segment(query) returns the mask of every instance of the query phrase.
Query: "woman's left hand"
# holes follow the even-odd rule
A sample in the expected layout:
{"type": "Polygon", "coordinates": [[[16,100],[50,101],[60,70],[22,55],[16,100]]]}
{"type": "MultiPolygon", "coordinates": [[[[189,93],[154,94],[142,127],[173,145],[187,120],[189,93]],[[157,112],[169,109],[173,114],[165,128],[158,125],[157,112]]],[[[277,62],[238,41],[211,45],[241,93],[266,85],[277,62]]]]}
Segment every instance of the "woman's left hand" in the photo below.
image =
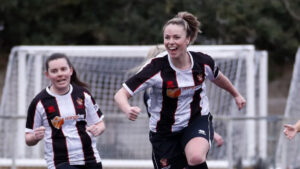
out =
{"type": "Polygon", "coordinates": [[[240,110],[245,106],[246,102],[246,101],[243,96],[239,95],[235,97],[235,99],[236,105],[237,105],[239,110],[240,110]]]}
{"type": "Polygon", "coordinates": [[[94,137],[98,136],[103,133],[105,129],[105,125],[103,121],[101,121],[97,123],[87,127],[87,131],[93,134],[93,136],[96,136],[94,137]]]}

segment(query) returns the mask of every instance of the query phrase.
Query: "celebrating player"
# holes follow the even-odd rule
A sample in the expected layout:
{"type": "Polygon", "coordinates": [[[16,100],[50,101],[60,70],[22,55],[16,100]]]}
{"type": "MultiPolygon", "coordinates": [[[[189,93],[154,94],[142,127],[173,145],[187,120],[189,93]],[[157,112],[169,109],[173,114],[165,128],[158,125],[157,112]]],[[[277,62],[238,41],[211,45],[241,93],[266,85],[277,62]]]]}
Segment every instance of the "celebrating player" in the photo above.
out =
{"type": "Polygon", "coordinates": [[[45,65],[46,69],[45,75],[51,82],[51,84],[39,93],[32,101],[28,109],[28,113],[26,125],[25,136],[26,144],[30,146],[36,145],[40,140],[44,139],[45,145],[45,157],[49,169],[102,169],[102,163],[97,149],[96,148],[96,137],[103,133],[105,129],[105,125],[103,119],[103,115],[90,93],[86,88],[86,84],[79,80],[73,67],[66,55],[58,53],[54,53],[48,58],[45,65]]]}
{"type": "MultiPolygon", "coordinates": [[[[157,45],[153,47],[152,47],[147,54],[146,61],[147,62],[153,58],[155,57],[164,54],[162,53],[167,51],[163,45],[157,45]]],[[[144,104],[145,104],[148,116],[150,117],[150,114],[148,110],[149,105],[151,100],[150,99],[149,94],[149,90],[146,90],[144,93],[143,98],[144,104]]],[[[216,143],[218,147],[220,147],[222,146],[224,142],[223,138],[220,134],[215,131],[214,134],[214,139],[213,139],[216,143]]],[[[131,71],[136,71],[142,68],[140,67],[142,66],[138,66],[131,71]]]]}
{"type": "Polygon", "coordinates": [[[160,169],[164,168],[181,169],[185,166],[185,162],[180,160],[185,154],[189,169],[207,169],[206,158],[214,132],[212,122],[212,116],[209,110],[209,105],[204,82],[207,79],[229,92],[234,98],[239,110],[247,103],[238,91],[237,91],[227,77],[222,74],[212,58],[208,55],[198,52],[187,51],[187,47],[194,42],[199,31],[199,22],[195,16],[187,12],[180,12],[173,18],[164,24],[163,33],[164,45],[167,51],[167,54],[154,58],[147,64],[136,74],[125,82],[120,90],[115,95],[115,100],[120,109],[126,114],[129,120],[136,120],[141,110],[140,107],[129,105],[129,98],[137,93],[151,87],[150,96],[151,103],[148,110],[151,115],[149,120],[150,134],[150,140],[152,144],[154,161],[156,162],[155,167],[160,169]]]}

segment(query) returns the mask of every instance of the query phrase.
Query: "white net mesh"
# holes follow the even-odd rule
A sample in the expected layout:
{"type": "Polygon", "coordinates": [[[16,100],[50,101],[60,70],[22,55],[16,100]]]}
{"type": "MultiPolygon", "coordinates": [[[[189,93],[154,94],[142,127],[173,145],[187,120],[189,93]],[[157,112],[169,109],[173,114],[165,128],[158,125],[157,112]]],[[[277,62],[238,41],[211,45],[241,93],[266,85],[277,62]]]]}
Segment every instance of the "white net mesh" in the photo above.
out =
{"type": "MultiPolygon", "coordinates": [[[[298,48],[297,55],[296,53],[294,68],[290,86],[289,93],[286,105],[285,112],[284,116],[285,116],[284,124],[293,124],[300,120],[300,101],[299,97],[300,93],[300,48],[298,48]]],[[[287,140],[282,132],[283,128],[279,128],[281,129],[280,133],[280,139],[277,148],[276,157],[277,155],[277,161],[282,167],[283,168],[300,168],[300,134],[296,135],[294,139],[292,140],[287,140]]]]}
{"type": "MultiPolygon", "coordinates": [[[[105,115],[105,120],[107,128],[104,134],[98,138],[98,148],[103,159],[144,159],[151,160],[151,147],[148,137],[148,118],[146,113],[142,113],[138,120],[134,122],[129,121],[125,116],[117,107],[113,101],[113,97],[116,91],[120,88],[122,83],[130,76],[129,70],[143,62],[147,53],[151,46],[113,46],[91,47],[25,47],[15,48],[11,53],[2,97],[0,125],[0,158],[10,158],[43,159],[43,146],[29,147],[25,146],[24,141],[24,132],[26,112],[27,107],[36,93],[49,84],[49,82],[43,74],[45,60],[51,53],[58,52],[64,53],[69,57],[75,68],[81,80],[89,84],[90,90],[105,115]],[[21,89],[26,95],[24,100],[20,99],[21,89]],[[19,64],[22,57],[24,58],[26,65],[19,64]],[[23,105],[25,109],[21,111],[18,106],[23,105]],[[25,76],[25,82],[23,82],[21,76],[25,76]],[[23,71],[19,71],[20,65],[23,71]]],[[[247,70],[249,60],[254,67],[255,74],[259,71],[258,64],[254,57],[255,52],[253,46],[192,46],[190,50],[199,51],[209,54],[214,58],[221,71],[229,78],[246,99],[249,95],[249,91],[248,74],[247,70]]],[[[220,119],[216,118],[214,121],[215,130],[225,139],[225,145],[218,149],[214,143],[209,153],[209,160],[228,160],[228,142],[229,136],[232,141],[232,159],[236,161],[241,158],[248,158],[249,133],[245,132],[247,126],[244,121],[237,121],[233,123],[233,128],[231,133],[227,132],[228,120],[220,119]]],[[[208,96],[210,100],[211,112],[215,117],[228,117],[237,115],[246,116],[251,109],[246,108],[239,112],[233,100],[231,95],[217,87],[210,82],[207,82],[207,88],[208,96]]],[[[131,103],[144,108],[142,94],[131,98],[131,103]]],[[[254,84],[259,83],[253,77],[254,84]]],[[[254,107],[255,103],[246,103],[254,107]]],[[[260,92],[256,89],[250,92],[260,92]]],[[[254,94],[255,98],[259,96],[254,94]]],[[[257,150],[257,143],[255,147],[257,150]]]]}

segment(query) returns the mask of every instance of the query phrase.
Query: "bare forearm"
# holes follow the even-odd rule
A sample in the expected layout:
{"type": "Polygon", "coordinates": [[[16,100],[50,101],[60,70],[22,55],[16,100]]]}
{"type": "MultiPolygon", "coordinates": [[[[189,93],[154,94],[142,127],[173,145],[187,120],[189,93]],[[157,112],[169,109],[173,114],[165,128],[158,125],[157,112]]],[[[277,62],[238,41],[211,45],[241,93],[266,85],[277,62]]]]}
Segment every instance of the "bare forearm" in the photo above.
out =
{"type": "Polygon", "coordinates": [[[246,104],[246,100],[243,97],[236,89],[226,76],[224,75],[220,72],[220,73],[217,78],[213,82],[218,86],[221,88],[222,88],[229,92],[234,98],[237,106],[240,111],[245,105],[246,104]]]}
{"type": "Polygon", "coordinates": [[[219,77],[218,75],[217,79],[216,79],[212,82],[214,83],[221,88],[227,91],[234,97],[236,97],[240,95],[239,93],[230,81],[224,74],[220,72],[219,77]]]}
{"type": "Polygon", "coordinates": [[[124,112],[127,113],[125,112],[129,109],[130,105],[128,101],[128,100],[130,96],[128,92],[123,88],[121,88],[115,95],[114,97],[115,101],[116,102],[118,107],[124,112]]]}
{"type": "Polygon", "coordinates": [[[128,91],[124,88],[122,88],[116,93],[114,98],[119,108],[127,115],[128,119],[134,121],[136,120],[138,116],[141,111],[141,109],[139,107],[135,106],[131,106],[128,101],[128,100],[131,96],[128,91]]]}

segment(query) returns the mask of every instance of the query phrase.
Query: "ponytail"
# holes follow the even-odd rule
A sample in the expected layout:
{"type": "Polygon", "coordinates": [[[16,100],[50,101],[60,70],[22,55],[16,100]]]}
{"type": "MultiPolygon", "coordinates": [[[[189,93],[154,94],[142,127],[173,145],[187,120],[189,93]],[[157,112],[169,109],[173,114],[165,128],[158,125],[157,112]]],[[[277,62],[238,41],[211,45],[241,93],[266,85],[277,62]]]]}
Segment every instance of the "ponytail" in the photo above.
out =
{"type": "Polygon", "coordinates": [[[84,82],[81,81],[78,77],[75,69],[74,68],[75,67],[71,67],[73,68],[73,73],[71,76],[71,82],[69,83],[74,84],[87,88],[88,88],[88,85],[84,82]]]}
{"type": "Polygon", "coordinates": [[[188,12],[179,12],[175,17],[166,22],[166,23],[163,28],[164,31],[167,25],[174,24],[184,26],[182,27],[186,30],[186,34],[188,38],[189,36],[191,40],[190,43],[191,44],[196,40],[198,33],[200,33],[201,32],[199,26],[200,28],[200,23],[197,18],[197,17],[192,14],[188,12]]]}

